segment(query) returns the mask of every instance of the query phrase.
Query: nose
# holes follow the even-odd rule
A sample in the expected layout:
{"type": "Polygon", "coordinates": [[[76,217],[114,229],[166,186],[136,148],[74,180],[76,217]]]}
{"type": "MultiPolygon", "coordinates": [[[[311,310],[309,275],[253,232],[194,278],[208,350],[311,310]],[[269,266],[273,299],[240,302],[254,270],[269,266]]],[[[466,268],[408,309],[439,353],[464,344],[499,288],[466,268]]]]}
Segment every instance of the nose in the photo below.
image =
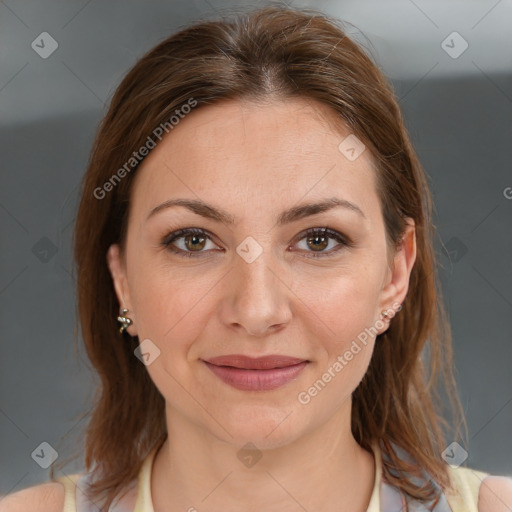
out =
{"type": "Polygon", "coordinates": [[[291,319],[290,301],[293,294],[287,285],[285,276],[264,252],[255,261],[248,263],[241,258],[237,257],[225,287],[221,312],[222,320],[227,327],[253,336],[261,337],[281,330],[291,319]]]}

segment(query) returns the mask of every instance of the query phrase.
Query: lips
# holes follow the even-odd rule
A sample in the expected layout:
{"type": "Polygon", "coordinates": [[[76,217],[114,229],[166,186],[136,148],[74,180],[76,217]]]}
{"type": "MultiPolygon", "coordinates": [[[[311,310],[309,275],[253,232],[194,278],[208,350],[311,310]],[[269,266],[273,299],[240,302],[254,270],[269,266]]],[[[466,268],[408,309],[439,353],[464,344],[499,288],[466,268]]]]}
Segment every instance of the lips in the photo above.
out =
{"type": "Polygon", "coordinates": [[[306,360],[287,356],[272,355],[255,358],[242,355],[228,355],[224,356],[218,356],[205,361],[218,366],[226,366],[243,369],[254,370],[265,370],[277,368],[283,368],[301,363],[306,360]]]}
{"type": "Polygon", "coordinates": [[[256,358],[252,358],[241,355],[230,355],[216,357],[202,362],[220,379],[225,383],[239,390],[252,391],[269,391],[280,387],[297,377],[310,362],[303,359],[285,356],[273,355],[256,358]]]}

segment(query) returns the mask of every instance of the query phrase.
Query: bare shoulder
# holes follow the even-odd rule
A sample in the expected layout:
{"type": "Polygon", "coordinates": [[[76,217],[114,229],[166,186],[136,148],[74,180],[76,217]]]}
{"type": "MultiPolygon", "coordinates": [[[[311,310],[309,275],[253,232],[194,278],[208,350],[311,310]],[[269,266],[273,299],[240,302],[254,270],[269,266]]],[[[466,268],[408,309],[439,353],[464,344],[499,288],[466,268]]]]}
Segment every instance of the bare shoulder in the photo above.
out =
{"type": "Polygon", "coordinates": [[[498,476],[490,475],[483,480],[479,489],[478,512],[510,512],[512,509],[512,478],[503,476],[498,476]]]}
{"type": "Polygon", "coordinates": [[[59,482],[48,482],[23,489],[11,494],[0,497],[0,512],[24,512],[28,511],[39,512],[63,512],[65,490],[63,484],[59,482]]]}

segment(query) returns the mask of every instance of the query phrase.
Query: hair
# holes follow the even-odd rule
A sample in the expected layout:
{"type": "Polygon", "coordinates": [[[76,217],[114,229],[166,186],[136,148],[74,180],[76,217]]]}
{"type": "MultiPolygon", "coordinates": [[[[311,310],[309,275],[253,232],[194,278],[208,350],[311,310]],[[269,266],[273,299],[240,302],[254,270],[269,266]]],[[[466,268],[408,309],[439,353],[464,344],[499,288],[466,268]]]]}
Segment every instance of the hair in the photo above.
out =
{"type": "Polygon", "coordinates": [[[138,165],[116,182],[99,200],[97,192],[153,135],[157,126],[165,126],[176,110],[194,98],[198,107],[230,100],[263,101],[302,98],[319,102],[365,144],[373,158],[378,191],[389,245],[398,249],[408,218],[415,221],[417,257],[411,273],[406,300],[386,331],[378,336],[368,370],[353,394],[351,425],[354,437],[362,447],[371,450],[371,439],[377,439],[383,451],[383,477],[412,497],[423,501],[440,498],[436,482],[444,491],[453,489],[449,469],[441,454],[446,446],[444,429],[450,427],[441,410],[440,384],[449,399],[452,417],[466,425],[453,374],[451,330],[444,307],[437,271],[431,198],[427,178],[412,145],[393,88],[362,46],[348,38],[342,22],[315,10],[273,6],[214,20],[200,20],[167,38],[144,55],[125,76],[113,96],[107,112],[97,132],[84,179],[74,235],[78,317],[87,354],[100,378],[85,435],[85,467],[97,477],[89,490],[91,500],[103,499],[105,510],[127,483],[137,476],[145,456],[166,440],[165,401],[133,352],[139,339],[119,332],[117,321],[119,306],[105,257],[110,244],[119,243],[124,251],[132,184],[138,165]],[[423,468],[431,476],[426,486],[416,485],[413,477],[423,468]],[[412,455],[412,464],[397,455],[397,446],[412,455]]]}

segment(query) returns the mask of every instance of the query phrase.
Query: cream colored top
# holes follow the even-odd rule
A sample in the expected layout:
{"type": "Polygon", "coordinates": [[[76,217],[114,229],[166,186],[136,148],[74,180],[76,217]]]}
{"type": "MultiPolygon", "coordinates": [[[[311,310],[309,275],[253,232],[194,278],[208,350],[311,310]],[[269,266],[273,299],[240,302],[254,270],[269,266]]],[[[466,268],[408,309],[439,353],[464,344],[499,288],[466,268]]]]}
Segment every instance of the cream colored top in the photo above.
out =
{"type": "MultiPolygon", "coordinates": [[[[479,486],[488,473],[462,467],[455,468],[449,467],[457,490],[457,494],[445,494],[446,500],[450,507],[440,505],[433,510],[441,512],[461,512],[477,512],[479,486]]],[[[157,448],[155,448],[145,459],[139,472],[137,480],[131,483],[129,492],[118,503],[114,503],[108,512],[155,512],[151,496],[151,475],[153,463],[157,448]]],[[[375,458],[376,470],[374,485],[367,512],[389,512],[397,510],[396,506],[402,499],[396,489],[382,481],[382,462],[381,451],[378,443],[374,441],[371,446],[375,458]]],[[[65,500],[63,512],[99,512],[99,507],[86,500],[81,490],[79,479],[87,475],[82,473],[57,478],[65,487],[65,500]]],[[[403,512],[408,510],[405,506],[403,512]]]]}

